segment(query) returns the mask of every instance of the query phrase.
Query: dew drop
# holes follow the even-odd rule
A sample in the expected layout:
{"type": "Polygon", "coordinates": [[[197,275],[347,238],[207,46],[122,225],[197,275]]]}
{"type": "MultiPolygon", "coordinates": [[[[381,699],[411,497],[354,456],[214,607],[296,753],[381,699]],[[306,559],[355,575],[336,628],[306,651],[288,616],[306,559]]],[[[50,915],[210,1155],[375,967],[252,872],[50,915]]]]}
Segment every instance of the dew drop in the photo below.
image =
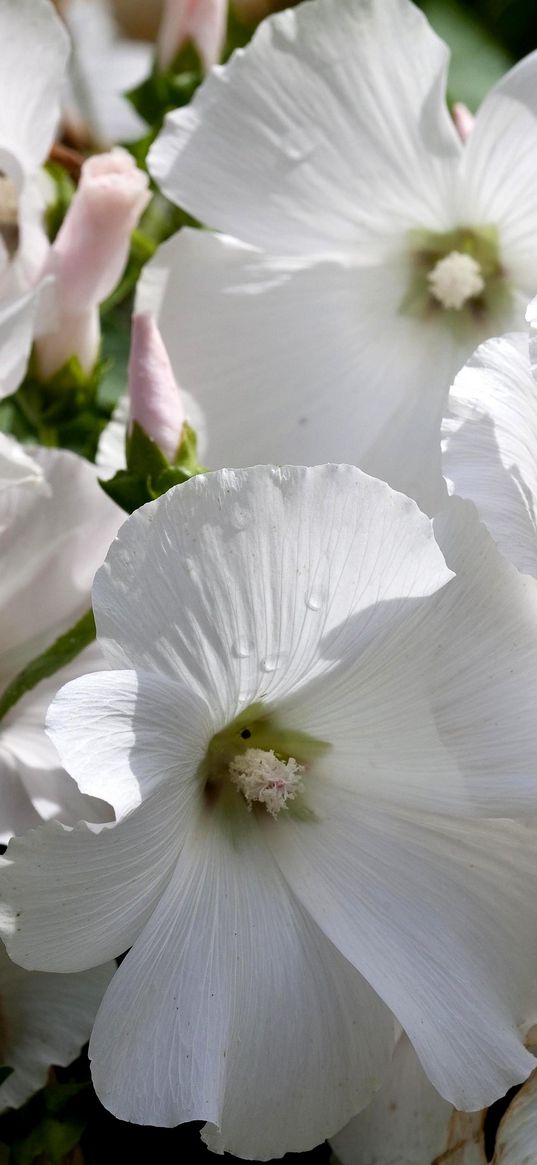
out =
{"type": "Polygon", "coordinates": [[[275,671],[285,663],[288,657],[286,653],[278,653],[280,654],[267,655],[261,662],[261,670],[267,673],[271,673],[275,671]]]}
{"type": "Polygon", "coordinates": [[[308,595],[306,596],[305,603],[308,609],[314,612],[320,612],[324,604],[324,597],[321,592],[313,591],[308,595]]]}
{"type": "Polygon", "coordinates": [[[247,639],[239,639],[233,644],[232,649],[233,654],[236,658],[240,658],[244,659],[250,656],[252,649],[252,645],[247,639]]]}
{"type": "Polygon", "coordinates": [[[271,655],[264,658],[261,662],[261,669],[267,673],[271,673],[275,671],[279,665],[280,661],[278,655],[271,655]]]}

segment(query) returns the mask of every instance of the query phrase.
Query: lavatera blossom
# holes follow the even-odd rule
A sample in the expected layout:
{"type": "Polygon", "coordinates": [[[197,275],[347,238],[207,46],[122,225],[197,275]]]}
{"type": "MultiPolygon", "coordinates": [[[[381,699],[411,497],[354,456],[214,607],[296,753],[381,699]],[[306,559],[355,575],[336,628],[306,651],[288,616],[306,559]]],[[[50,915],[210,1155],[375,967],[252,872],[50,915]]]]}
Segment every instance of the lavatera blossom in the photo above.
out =
{"type": "Polygon", "coordinates": [[[45,716],[49,703],[63,682],[102,666],[103,658],[95,643],[59,671],[44,679],[6,711],[2,703],[10,685],[20,671],[72,627],[90,606],[90,586],[122,518],[122,512],[100,491],[94,467],[70,452],[40,448],[23,451],[14,439],[0,436],[0,556],[4,566],[0,582],[0,709],[0,781],[0,842],[6,843],[10,837],[52,817],[71,823],[83,818],[102,821],[112,816],[109,805],[81,796],[72,778],[63,770],[59,757],[45,733],[45,716]]]}
{"type": "Polygon", "coordinates": [[[52,145],[60,114],[60,97],[69,49],[68,38],[50,0],[2,0],[0,7],[0,42],[2,46],[2,66],[0,72],[0,398],[14,392],[24,376],[34,334],[50,324],[50,306],[47,301],[47,285],[41,278],[48,251],[48,242],[43,223],[46,200],[46,184],[42,167],[52,145]]]}
{"type": "Polygon", "coordinates": [[[442,495],[439,424],[452,378],[481,340],[522,323],[524,307],[537,285],[536,217],[537,195],[537,55],[529,55],[494,87],[479,110],[473,126],[457,112],[458,132],[444,101],[448,51],[410,0],[314,0],[265,20],[246,49],[209,75],[189,106],[171,113],[149,156],[150,170],[166,195],[221,234],[186,230],[164,244],[142,277],[138,307],[154,309],[179,382],[197,397],[207,416],[209,465],[243,465],[253,461],[304,462],[349,460],[411,494],[433,513],[442,495]]]}
{"type": "Polygon", "coordinates": [[[90,1043],[94,1085],[102,1102],[121,1119],[164,1126],[204,1119],[204,1139],[212,1149],[260,1159],[309,1148],[337,1131],[372,1098],[388,1070],[398,1017],[436,1089],[461,1108],[481,1108],[529,1075],[535,1063],[517,1031],[533,993],[537,950],[537,845],[526,819],[537,795],[537,590],[500,555],[468,505],[454,500],[433,526],[412,502],[350,466],[221,471],[192,479],[134,513],[122,526],[93,588],[98,637],[110,669],[68,683],[51,706],[49,732],[81,793],[111,801],[115,822],[69,829],[54,821],[11,841],[1,865],[3,930],[10,954],[26,968],[78,972],[131,948],[102,1001],[90,1043]]]}

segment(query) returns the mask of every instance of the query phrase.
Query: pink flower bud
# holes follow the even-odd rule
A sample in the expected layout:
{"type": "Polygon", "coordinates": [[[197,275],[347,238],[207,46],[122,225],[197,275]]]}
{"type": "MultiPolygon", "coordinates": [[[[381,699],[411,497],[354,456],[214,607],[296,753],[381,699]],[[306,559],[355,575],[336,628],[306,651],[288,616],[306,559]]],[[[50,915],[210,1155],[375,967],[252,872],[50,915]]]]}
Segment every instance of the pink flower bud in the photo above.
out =
{"type": "Polygon", "coordinates": [[[130,426],[136,421],[147,435],[153,439],[170,462],[174,460],[179,445],[185,420],[185,414],[180,392],[172,370],[168,355],[153,315],[149,311],[133,315],[131,346],[128,372],[130,407],[130,426]]]}
{"type": "Polygon", "coordinates": [[[56,279],[57,321],[55,331],[40,338],[36,344],[39,372],[47,380],[73,356],[77,356],[85,371],[90,372],[97,359],[100,339],[98,307],[114,289],[120,279],[128,257],[130,236],[150,198],[147,177],[125,150],[117,149],[89,158],[82,167],[80,183],[51,251],[43,274],[52,274],[56,279]]]}
{"type": "Polygon", "coordinates": [[[159,31],[157,44],[159,64],[165,69],[171,64],[177,52],[190,40],[196,45],[206,70],[220,60],[226,33],[228,0],[165,0],[163,15],[159,31]]]}
{"type": "Polygon", "coordinates": [[[452,108],[452,116],[456,128],[462,141],[466,142],[472,130],[475,123],[475,118],[466,105],[462,103],[455,103],[452,108]]]}

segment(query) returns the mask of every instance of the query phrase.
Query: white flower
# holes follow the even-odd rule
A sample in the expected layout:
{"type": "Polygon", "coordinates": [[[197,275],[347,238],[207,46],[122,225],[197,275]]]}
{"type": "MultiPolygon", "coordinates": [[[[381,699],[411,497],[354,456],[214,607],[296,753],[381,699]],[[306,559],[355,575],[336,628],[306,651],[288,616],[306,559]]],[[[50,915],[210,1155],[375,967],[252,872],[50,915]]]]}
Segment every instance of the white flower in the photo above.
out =
{"type": "Polygon", "coordinates": [[[67,0],[62,6],[62,13],[72,38],[72,56],[70,64],[69,84],[63,101],[70,117],[82,118],[101,147],[108,147],[117,143],[137,140],[147,133],[147,125],[137,114],[125,96],[126,92],[141,83],[151,72],[153,45],[121,36],[107,0],[67,0]]]}
{"type": "Polygon", "coordinates": [[[162,247],[141,280],[138,309],[154,309],[180,385],[197,397],[207,416],[209,466],[349,460],[411,494],[433,511],[441,493],[440,422],[449,386],[457,370],[481,340],[515,325],[537,283],[537,96],[537,57],[534,53],[505,76],[484,101],[468,139],[463,144],[444,103],[448,51],[409,0],[314,0],[266,20],[246,49],[211,73],[189,106],[172,112],[150,155],[150,170],[168,196],[223,235],[185,230],[162,247]],[[452,273],[447,285],[438,276],[447,260],[452,273]]]}
{"type": "MultiPolygon", "coordinates": [[[[121,519],[121,511],[100,491],[92,465],[66,451],[35,448],[29,457],[14,440],[3,437],[0,447],[7,468],[1,470],[0,509],[0,558],[10,569],[3,569],[0,581],[0,697],[20,670],[78,621],[90,605],[90,589],[96,569],[100,566],[121,519]],[[11,462],[11,482],[7,470],[11,462]]],[[[0,721],[0,842],[52,816],[70,822],[85,818],[103,821],[110,815],[108,806],[81,797],[72,779],[62,769],[56,751],[43,731],[47,706],[63,682],[102,665],[102,655],[95,644],[66,667],[41,682],[14,705],[0,721]]]]}
{"type": "Polygon", "coordinates": [[[44,180],[41,168],[51,147],[59,118],[59,100],[68,53],[68,38],[50,0],[3,0],[0,10],[0,41],[2,45],[2,66],[0,74],[0,398],[14,392],[24,376],[34,331],[50,322],[45,290],[38,281],[48,252],[48,243],[42,221],[45,204],[44,180]]]}
{"type": "Polygon", "coordinates": [[[473,501],[500,549],[517,568],[537,578],[537,388],[530,357],[530,339],[525,331],[495,338],[481,345],[456,378],[449,396],[447,413],[443,423],[443,465],[449,491],[473,501]]]}
{"type": "Polygon", "coordinates": [[[116,822],[68,829],[52,822],[9,843],[1,879],[8,950],[27,968],[80,971],[132,946],[102,1002],[90,1045],[95,1087],[103,1103],[124,1120],[168,1126],[204,1118],[209,1147],[259,1159],[308,1148],[336,1131],[371,1098],[386,1071],[394,1040],[393,1011],[408,1033],[432,1082],[454,1104],[481,1107],[530,1074],[533,1063],[515,1027],[533,989],[537,950],[537,855],[532,828],[503,818],[529,812],[537,792],[537,597],[535,584],[506,563],[466,505],[453,500],[435,533],[458,577],[447,567],[429,522],[409,500],[349,466],[216,472],[192,480],[138,511],[123,525],[93,588],[96,620],[110,670],[81,678],[63,689],[51,709],[50,732],[81,792],[111,801],[116,822]],[[257,749],[303,768],[295,795],[268,806],[234,776],[246,756],[251,779],[257,749]]]}
{"type": "Polygon", "coordinates": [[[113,963],[72,975],[58,975],[29,972],[13,964],[0,943],[0,1066],[12,1068],[12,1072],[0,1087],[0,1111],[10,1107],[19,1107],[38,1089],[45,1085],[50,1065],[67,1066],[78,1056],[82,1047],[89,1037],[96,1012],[115,969],[113,963]]]}
{"type": "Polygon", "coordinates": [[[426,1077],[408,1040],[403,1035],[399,1040],[386,1082],[371,1105],[331,1141],[340,1165],[445,1165],[517,1165],[533,1165],[537,1140],[537,1071],[533,1074],[507,1106],[498,1123],[488,1110],[471,1113],[458,1112],[435,1092],[426,1077]]]}

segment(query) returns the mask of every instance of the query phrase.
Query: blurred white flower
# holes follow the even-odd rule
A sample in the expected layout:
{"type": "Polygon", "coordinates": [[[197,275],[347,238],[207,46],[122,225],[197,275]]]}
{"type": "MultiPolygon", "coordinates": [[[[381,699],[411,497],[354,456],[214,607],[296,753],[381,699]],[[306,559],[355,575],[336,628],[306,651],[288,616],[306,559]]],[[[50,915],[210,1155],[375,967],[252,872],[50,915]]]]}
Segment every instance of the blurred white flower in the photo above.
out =
{"type": "Polygon", "coordinates": [[[138,310],[154,309],[179,382],[197,397],[207,416],[210,466],[348,460],[402,488],[434,512],[441,494],[440,421],[452,377],[481,340],[515,325],[537,283],[537,54],[518,64],[488,95],[464,144],[444,102],[448,51],[410,0],[315,0],[265,20],[246,49],[209,75],[189,106],[172,112],[150,155],[150,170],[166,195],[223,235],[185,230],[162,246],[141,283],[138,310]]]}
{"type": "Polygon", "coordinates": [[[44,274],[54,276],[54,296],[57,312],[53,329],[36,340],[36,358],[39,375],[46,379],[52,377],[73,356],[77,357],[83,369],[89,374],[97,361],[101,338],[99,306],[115,288],[127,263],[131,235],[150,199],[147,175],[139,169],[130,154],[118,147],[109,152],[95,155],[87,159],[82,166],[79,185],[48,256],[44,274]]]}
{"type": "Polygon", "coordinates": [[[448,410],[443,422],[443,464],[449,492],[472,500],[500,549],[517,568],[537,578],[537,388],[530,357],[532,342],[526,331],[490,339],[481,345],[456,378],[448,399],[448,410]]]}
{"type": "Polygon", "coordinates": [[[533,991],[537,949],[537,850],[531,828],[504,818],[528,813],[537,791],[537,587],[505,562],[469,507],[453,500],[433,528],[412,502],[351,467],[217,471],[178,487],[125,521],[93,588],[100,642],[111,669],[68,684],[50,711],[50,732],[81,792],[111,801],[116,822],[68,829],[52,822],[10,843],[0,878],[8,949],[24,965],[57,971],[82,970],[132,946],[102,1002],[90,1045],[95,1087],[103,1103],[122,1119],[167,1126],[202,1118],[209,1147],[259,1159],[308,1148],[336,1131],[372,1097],[387,1069],[395,1034],[392,1011],[408,1033],[430,1079],[452,1103],[480,1108],[529,1075],[533,1064],[515,1026],[533,991]]]}
{"type": "Polygon", "coordinates": [[[97,1010],[115,969],[114,962],[74,975],[45,974],[26,971],[13,964],[0,943],[0,1066],[13,1069],[0,1088],[0,1111],[10,1107],[19,1107],[38,1089],[46,1084],[50,1065],[68,1066],[78,1055],[89,1037],[97,1010]]]}
{"type": "Polygon", "coordinates": [[[0,398],[14,392],[24,376],[35,330],[47,324],[46,293],[39,281],[48,251],[48,241],[43,226],[46,186],[41,168],[51,148],[59,119],[60,97],[68,54],[68,38],[50,0],[3,0],[0,9],[0,41],[2,45],[2,67],[0,73],[0,398]]]}
{"type": "Polygon", "coordinates": [[[537,1072],[533,1073],[507,1106],[499,1122],[490,1127],[488,1138],[486,1133],[488,1110],[470,1113],[459,1112],[441,1098],[428,1081],[408,1040],[403,1034],[400,1039],[385,1083],[370,1106],[331,1141],[340,1165],[444,1165],[523,1165],[533,1165],[537,1140],[537,1072]]]}
{"type": "MultiPolygon", "coordinates": [[[[0,695],[23,667],[74,625],[89,607],[91,583],[123,516],[120,510],[100,491],[92,465],[66,451],[38,448],[23,453],[15,440],[3,437],[0,446],[0,555],[3,563],[9,563],[9,570],[3,570],[0,582],[0,695]]],[[[101,821],[110,818],[109,807],[81,797],[73,780],[63,771],[55,749],[43,731],[48,704],[64,681],[102,666],[102,654],[94,644],[67,666],[41,682],[14,705],[0,721],[0,842],[51,817],[71,822],[82,818],[101,821]]]]}
{"type": "Polygon", "coordinates": [[[108,147],[117,143],[135,141],[147,133],[148,127],[124,95],[143,81],[151,73],[154,45],[129,39],[121,35],[107,0],[67,0],[62,5],[62,13],[72,39],[72,52],[67,90],[64,96],[64,107],[70,119],[82,119],[82,131],[90,129],[93,140],[101,147],[108,147]]]}

